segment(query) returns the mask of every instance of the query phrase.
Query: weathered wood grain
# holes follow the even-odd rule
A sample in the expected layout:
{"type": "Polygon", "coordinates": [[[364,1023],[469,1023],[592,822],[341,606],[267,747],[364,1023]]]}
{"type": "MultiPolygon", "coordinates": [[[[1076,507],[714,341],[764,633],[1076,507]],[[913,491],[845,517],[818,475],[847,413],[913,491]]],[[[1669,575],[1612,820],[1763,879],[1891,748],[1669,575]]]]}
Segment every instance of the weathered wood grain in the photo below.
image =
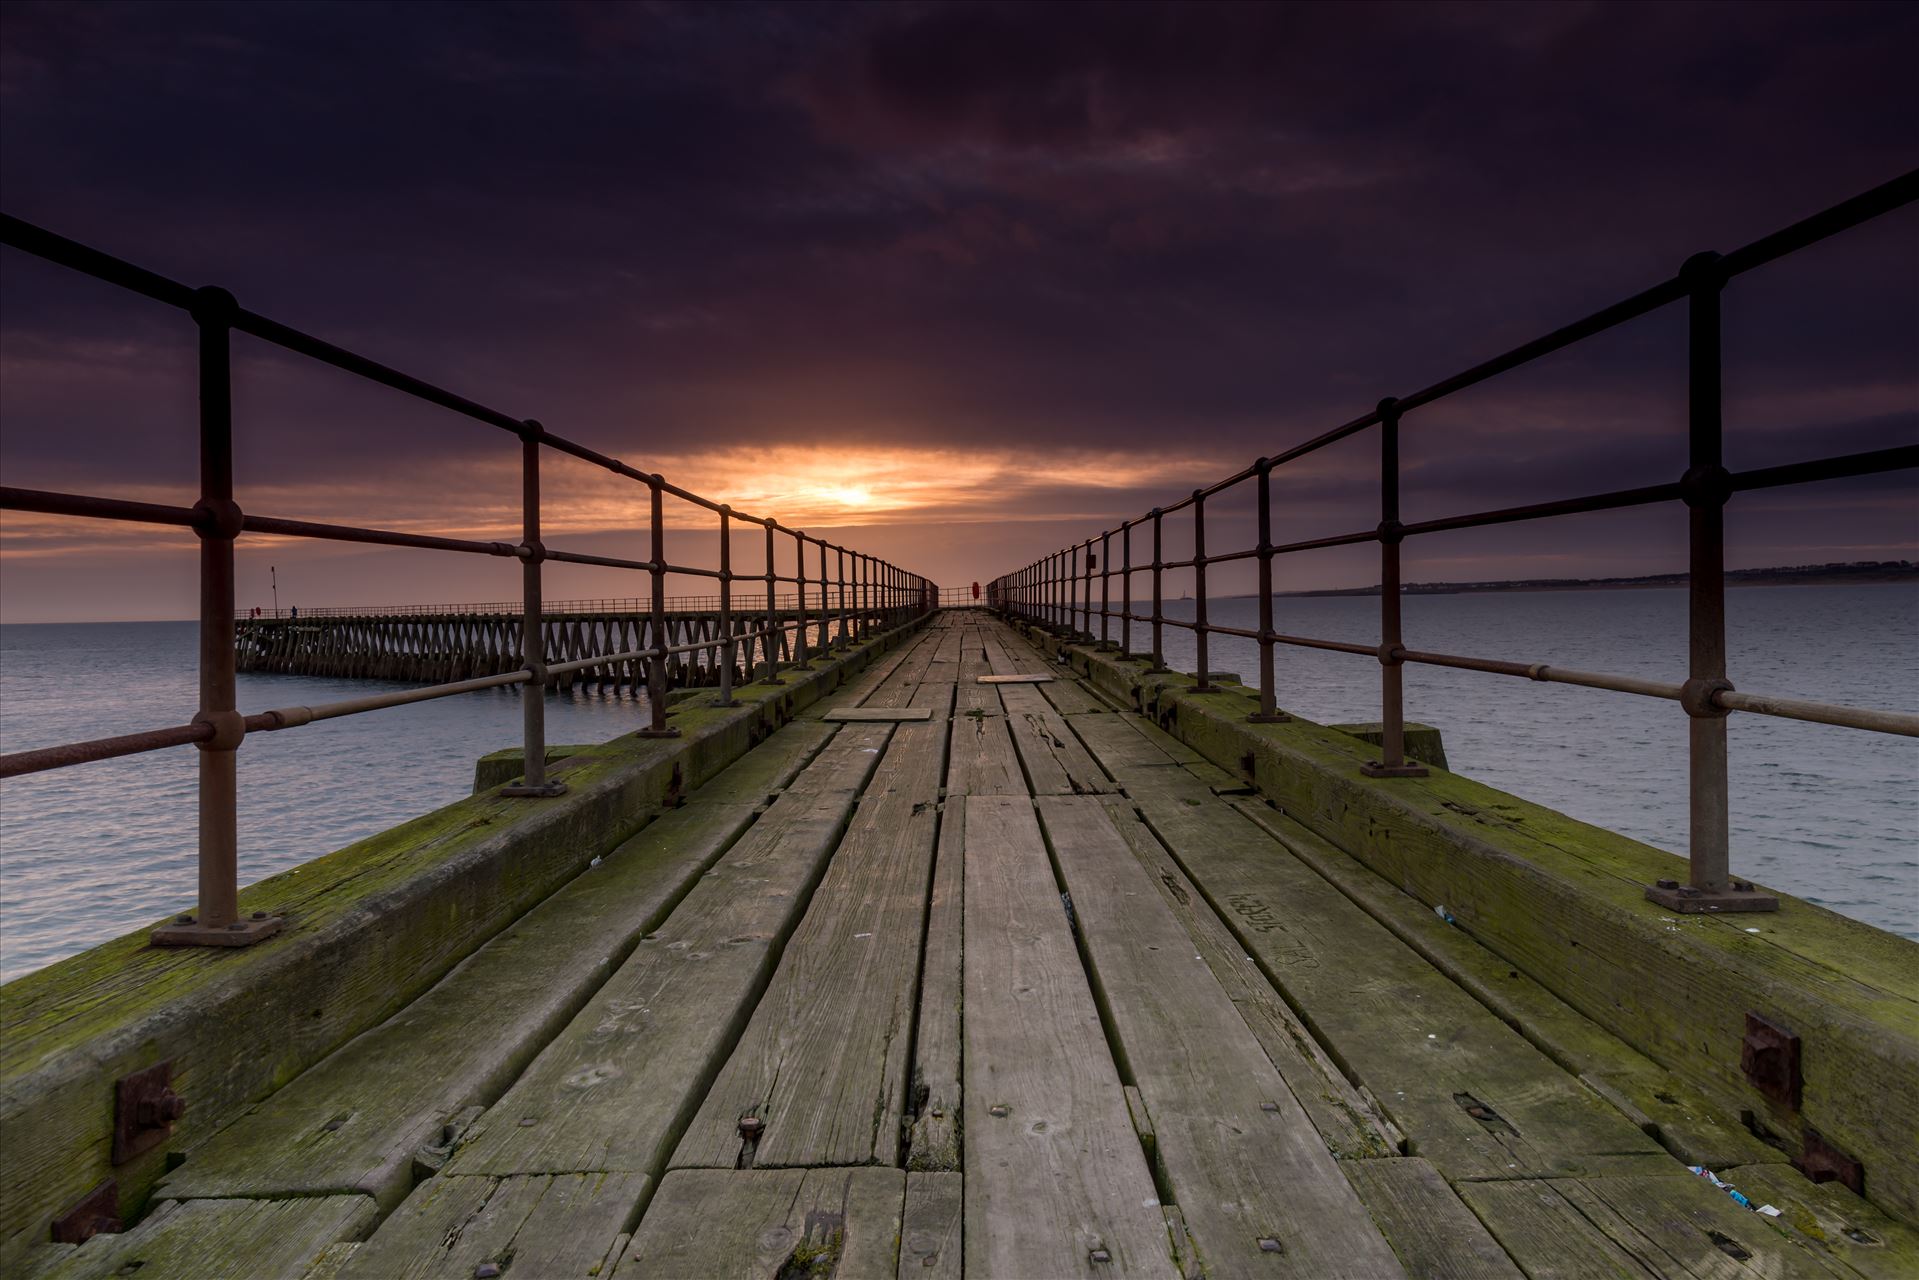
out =
{"type": "Polygon", "coordinates": [[[693,1280],[772,1280],[829,1277],[833,1280],[896,1280],[907,1175],[897,1169],[719,1170],[687,1169],[669,1172],[619,1261],[614,1280],[693,1280]]]}
{"type": "Polygon", "coordinates": [[[44,1272],[36,1272],[33,1280],[103,1280],[138,1275],[143,1280],[299,1280],[333,1243],[360,1238],[376,1219],[378,1209],[370,1198],[360,1194],[280,1200],[216,1199],[161,1203],[139,1224],[127,1233],[95,1235],[44,1272]]]}
{"type": "Polygon", "coordinates": [[[1830,1280],[1835,1272],[1803,1245],[1773,1227],[1767,1218],[1738,1206],[1724,1192],[1683,1171],[1668,1175],[1461,1183],[1456,1190],[1530,1278],[1652,1276],[1674,1280],[1830,1280]]]}
{"type": "Polygon", "coordinates": [[[448,1174],[640,1172],[656,1175],[764,987],[780,945],[792,930],[893,728],[873,725],[845,727],[740,840],[712,867],[657,931],[644,937],[629,959],[481,1120],[472,1139],[448,1164],[448,1174]]]}
{"type": "Polygon", "coordinates": [[[898,1163],[909,1097],[909,1052],[924,923],[938,822],[938,791],[944,765],[946,724],[903,725],[896,731],[765,994],[672,1157],[671,1167],[775,1167],[898,1163]],[[743,1141],[740,1122],[755,1116],[762,1126],[755,1141],[743,1141]]]}
{"type": "Polygon", "coordinates": [[[1080,743],[1064,720],[1036,690],[1024,687],[1009,687],[1001,690],[1002,704],[1033,795],[1038,796],[1108,794],[1118,789],[1080,743]]]}
{"type": "Polygon", "coordinates": [[[947,787],[949,795],[971,795],[1028,796],[1029,792],[1004,714],[974,715],[969,712],[956,715],[952,721],[951,750],[947,787]]]}
{"type": "Polygon", "coordinates": [[[913,1107],[915,1115],[909,1139],[907,1167],[914,1170],[956,1170],[960,1169],[961,1081],[965,808],[962,802],[949,801],[942,815],[927,919],[914,1050],[913,1107]]]}
{"type": "Polygon", "coordinates": [[[1159,1160],[1210,1276],[1373,1277],[1400,1275],[1396,1259],[1304,1112],[1114,824],[1110,809],[1092,797],[1041,797],[1038,810],[1074,908],[1096,986],[1151,1120],[1159,1160]]]}
{"type": "Polygon", "coordinates": [[[934,713],[928,708],[894,707],[847,707],[841,706],[828,711],[820,718],[827,722],[868,722],[891,723],[925,721],[930,720],[934,713]]]}
{"type": "Polygon", "coordinates": [[[1717,1168],[1740,1163],[1785,1162],[1786,1154],[1754,1137],[1733,1116],[1723,1115],[1697,1091],[1589,1019],[1419,901],[1391,885],[1350,856],[1261,801],[1234,801],[1236,808],[1556,1062],[1572,1072],[1685,1163],[1717,1168]]]}
{"type": "Polygon", "coordinates": [[[1131,787],[1133,800],[1197,885],[1350,1076],[1366,1084],[1413,1146],[1451,1179],[1645,1171],[1669,1168],[1671,1158],[1640,1130],[1428,964],[1260,829],[1181,771],[1156,771],[1152,782],[1131,787]]]}
{"type": "Polygon", "coordinates": [[[1175,1274],[1158,1197],[1124,1106],[1120,1084],[1067,923],[1030,801],[1024,797],[970,797],[963,801],[965,812],[965,1251],[968,1274],[981,1277],[1175,1274]]]}
{"type": "Polygon", "coordinates": [[[541,1280],[589,1280],[605,1271],[609,1253],[639,1206],[650,1180],[646,1174],[629,1173],[522,1175],[505,1178],[452,1176],[428,1179],[358,1247],[336,1273],[340,1280],[437,1280],[442,1277],[472,1277],[486,1263],[541,1280]]]}
{"type": "Polygon", "coordinates": [[[448,1145],[443,1129],[466,1107],[489,1104],[573,1015],[647,930],[656,926],[702,874],[754,819],[754,807],[797,775],[833,732],[821,725],[789,725],[693,796],[685,805],[664,815],[518,921],[402,1012],[340,1049],[200,1146],[163,1181],[164,1195],[177,1199],[366,1192],[390,1207],[411,1188],[416,1153],[424,1146],[448,1145]],[[486,1034],[475,1034],[474,1010],[486,1009],[486,1034]]]}
{"type": "Polygon", "coordinates": [[[1055,679],[1052,675],[1044,673],[1026,673],[1022,674],[989,674],[976,677],[977,683],[1001,685],[1032,685],[1050,683],[1055,679]]]}
{"type": "Polygon", "coordinates": [[[1771,1163],[1720,1170],[1720,1175],[1758,1205],[1771,1204],[1782,1212],[1773,1222],[1792,1233],[1802,1244],[1870,1280],[1906,1280],[1919,1274],[1919,1231],[1901,1224],[1837,1182],[1814,1184],[1790,1166],[1771,1163]]]}
{"type": "Polygon", "coordinates": [[[1113,812],[1113,827],[1154,882],[1168,909],[1183,927],[1224,992],[1229,997],[1333,1154],[1343,1160],[1395,1156],[1403,1135],[1387,1120],[1371,1097],[1348,1082],[1277,993],[1168,852],[1138,818],[1129,800],[1113,799],[1105,802],[1113,812]]]}
{"type": "Polygon", "coordinates": [[[991,672],[978,630],[967,632],[962,644],[958,681],[956,689],[955,716],[964,716],[976,713],[995,716],[1003,713],[998,687],[978,683],[978,676],[991,672]]]}
{"type": "Polygon", "coordinates": [[[1522,1272],[1430,1164],[1413,1156],[1341,1163],[1341,1167],[1409,1274],[1422,1280],[1520,1280],[1522,1272]]]}
{"type": "Polygon", "coordinates": [[[963,1176],[956,1172],[908,1172],[897,1274],[897,1280],[959,1280],[963,1273],[962,1226],[963,1176]]]}

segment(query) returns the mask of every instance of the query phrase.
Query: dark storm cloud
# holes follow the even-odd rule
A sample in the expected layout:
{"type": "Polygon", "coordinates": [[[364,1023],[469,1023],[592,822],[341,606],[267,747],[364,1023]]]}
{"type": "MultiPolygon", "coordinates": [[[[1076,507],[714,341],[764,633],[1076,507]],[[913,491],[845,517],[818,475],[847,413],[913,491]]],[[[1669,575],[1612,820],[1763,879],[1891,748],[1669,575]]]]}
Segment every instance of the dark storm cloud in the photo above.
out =
{"type": "MultiPolygon", "coordinates": [[[[190,281],[227,283],[247,304],[630,458],[779,440],[1020,450],[1179,448],[1209,465],[1273,450],[1664,277],[1693,250],[1731,247],[1913,166],[1919,8],[1891,5],[1292,5],[14,4],[0,24],[0,194],[8,211],[190,281]]],[[[1917,340],[1910,214],[1749,279],[1729,294],[1729,424],[1764,437],[1745,464],[1912,440],[1917,340]]],[[[179,319],[6,254],[4,459],[10,483],[80,486],[188,477],[193,393],[179,319]]],[[[1672,478],[1682,417],[1678,324],[1664,316],[1438,409],[1408,432],[1410,479],[1447,510],[1672,478]]],[[[493,435],[249,346],[242,353],[242,463],[257,475],[346,488],[374,453],[390,468],[504,447],[493,435]]],[[[1322,495],[1367,501],[1359,458],[1322,495]]],[[[1114,516],[1140,495],[1115,489],[1114,516]]]]}

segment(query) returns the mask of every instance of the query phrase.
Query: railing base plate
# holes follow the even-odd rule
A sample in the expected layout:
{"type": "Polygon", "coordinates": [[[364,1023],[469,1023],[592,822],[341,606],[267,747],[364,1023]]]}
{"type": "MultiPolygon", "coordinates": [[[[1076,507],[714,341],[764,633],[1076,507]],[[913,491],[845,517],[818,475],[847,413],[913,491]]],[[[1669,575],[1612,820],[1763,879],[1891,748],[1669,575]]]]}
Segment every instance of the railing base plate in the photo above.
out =
{"type": "Polygon", "coordinates": [[[1425,766],[1412,763],[1406,763],[1395,766],[1388,766],[1378,761],[1368,761],[1361,765],[1360,770],[1363,775],[1374,778],[1429,777],[1429,771],[1425,766]]]}
{"type": "Polygon", "coordinates": [[[284,918],[275,915],[238,920],[223,926],[207,926],[194,921],[176,922],[157,929],[149,936],[152,945],[166,947],[206,946],[223,947],[245,947],[261,941],[279,932],[284,924],[284,918]]]}
{"type": "Polygon", "coordinates": [[[506,798],[553,798],[566,794],[567,786],[564,782],[552,781],[535,786],[523,784],[504,786],[499,793],[506,798]]]}
{"type": "Polygon", "coordinates": [[[1742,888],[1737,885],[1718,891],[1707,891],[1670,882],[1663,882],[1645,889],[1646,899],[1677,913],[1727,913],[1779,911],[1778,897],[1747,886],[1742,888]]]}

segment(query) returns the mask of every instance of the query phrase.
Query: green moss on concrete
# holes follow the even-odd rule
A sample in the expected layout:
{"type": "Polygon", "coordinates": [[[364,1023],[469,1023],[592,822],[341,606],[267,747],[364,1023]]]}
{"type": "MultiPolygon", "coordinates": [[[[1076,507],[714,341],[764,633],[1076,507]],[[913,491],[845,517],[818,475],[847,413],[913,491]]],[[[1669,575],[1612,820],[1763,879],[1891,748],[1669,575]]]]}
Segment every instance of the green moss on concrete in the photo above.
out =
{"type": "MultiPolygon", "coordinates": [[[[1407,721],[1403,727],[1404,754],[1413,761],[1441,769],[1449,769],[1440,729],[1432,726],[1407,721]]],[[[1375,747],[1383,746],[1383,725],[1378,722],[1331,725],[1327,727],[1361,740],[1375,747]]]]}

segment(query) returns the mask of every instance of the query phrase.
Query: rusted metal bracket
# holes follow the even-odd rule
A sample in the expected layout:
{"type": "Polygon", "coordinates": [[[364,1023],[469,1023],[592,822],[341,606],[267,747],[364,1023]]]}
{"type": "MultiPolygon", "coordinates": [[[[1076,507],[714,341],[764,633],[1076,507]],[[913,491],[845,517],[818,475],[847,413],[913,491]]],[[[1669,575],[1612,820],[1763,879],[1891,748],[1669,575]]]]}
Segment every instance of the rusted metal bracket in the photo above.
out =
{"type": "Polygon", "coordinates": [[[81,1244],[96,1234],[121,1232],[124,1227],[119,1215],[117,1181],[109,1178],[72,1205],[51,1223],[51,1239],[54,1243],[81,1244]]]}
{"type": "Polygon", "coordinates": [[[1707,890],[1688,885],[1682,885],[1675,880],[1661,880],[1644,891],[1648,900],[1677,913],[1729,913],[1779,911],[1779,902],[1776,896],[1759,890],[1749,882],[1732,880],[1724,890],[1707,890]]]}
{"type": "Polygon", "coordinates": [[[165,1142],[171,1136],[174,1122],[183,1116],[187,1102],[171,1089],[171,1061],[165,1061],[116,1081],[114,1133],[111,1160],[115,1166],[121,1165],[165,1142]]]}
{"type": "Polygon", "coordinates": [[[1864,1174],[1861,1162],[1834,1147],[1816,1130],[1808,1126],[1804,1130],[1804,1151],[1800,1158],[1791,1163],[1814,1183],[1838,1181],[1856,1194],[1864,1195],[1864,1174]]]}
{"type": "Polygon", "coordinates": [[[1745,1016],[1745,1030],[1741,1050],[1741,1067],[1748,1081],[1763,1095],[1796,1111],[1800,1108],[1802,1095],[1801,1044],[1799,1037],[1752,1012],[1745,1016]]]}

